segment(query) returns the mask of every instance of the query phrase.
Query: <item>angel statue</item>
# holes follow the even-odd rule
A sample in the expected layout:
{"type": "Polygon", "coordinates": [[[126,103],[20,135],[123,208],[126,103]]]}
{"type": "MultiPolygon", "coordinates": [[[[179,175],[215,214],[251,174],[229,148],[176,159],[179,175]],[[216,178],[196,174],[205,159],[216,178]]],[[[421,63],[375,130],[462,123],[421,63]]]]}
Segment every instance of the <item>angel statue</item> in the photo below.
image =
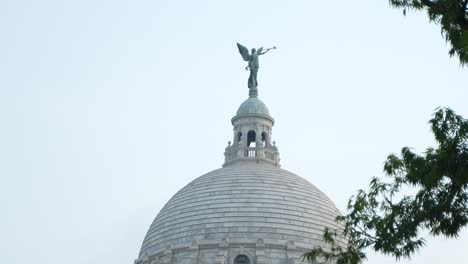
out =
{"type": "Polygon", "coordinates": [[[266,53],[270,50],[272,49],[276,49],[276,47],[269,48],[265,50],[264,51],[262,46],[257,50],[254,48],[251,49],[251,53],[250,55],[248,49],[244,46],[238,43],[237,44],[240,53],[245,61],[248,61],[248,66],[246,66],[245,70],[250,70],[250,75],[248,81],[248,86],[250,90],[256,90],[257,84],[258,86],[257,77],[259,66],[259,61],[258,56],[262,55],[266,53]]]}

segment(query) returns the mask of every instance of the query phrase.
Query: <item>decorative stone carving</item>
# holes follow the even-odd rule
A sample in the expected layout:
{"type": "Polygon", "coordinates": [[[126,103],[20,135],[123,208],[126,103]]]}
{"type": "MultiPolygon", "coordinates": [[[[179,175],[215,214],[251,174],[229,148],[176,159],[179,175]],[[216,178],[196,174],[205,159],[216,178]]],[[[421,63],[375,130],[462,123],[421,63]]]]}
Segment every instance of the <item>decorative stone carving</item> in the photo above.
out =
{"type": "Polygon", "coordinates": [[[193,241],[192,244],[189,249],[189,264],[198,264],[199,248],[198,241],[193,241]]]}
{"type": "Polygon", "coordinates": [[[286,250],[288,262],[288,264],[294,264],[298,263],[299,257],[299,255],[296,247],[294,241],[288,241],[287,246],[287,250],[286,250]]]}
{"type": "Polygon", "coordinates": [[[226,264],[226,260],[228,253],[228,244],[226,239],[223,239],[219,245],[219,248],[218,253],[216,259],[216,264],[226,264]]]}
{"type": "Polygon", "coordinates": [[[160,260],[161,264],[171,264],[173,261],[173,254],[171,246],[167,246],[166,250],[164,252],[160,258],[160,260]]]}
{"type": "Polygon", "coordinates": [[[256,243],[256,264],[266,264],[265,250],[265,246],[264,241],[263,239],[258,239],[256,243]]]}

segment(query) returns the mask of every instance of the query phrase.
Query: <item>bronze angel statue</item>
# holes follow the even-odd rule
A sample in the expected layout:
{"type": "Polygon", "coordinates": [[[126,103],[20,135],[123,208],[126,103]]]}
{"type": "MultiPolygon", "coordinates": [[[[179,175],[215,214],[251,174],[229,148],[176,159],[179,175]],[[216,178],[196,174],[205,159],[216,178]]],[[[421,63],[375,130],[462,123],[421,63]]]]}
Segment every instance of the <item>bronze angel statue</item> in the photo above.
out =
{"type": "Polygon", "coordinates": [[[259,67],[259,61],[258,56],[262,55],[266,53],[270,50],[272,49],[276,49],[276,47],[269,48],[265,50],[264,51],[262,46],[257,50],[254,48],[251,49],[251,53],[250,55],[248,49],[244,46],[238,43],[237,44],[240,53],[245,61],[248,61],[248,66],[246,66],[245,70],[250,70],[250,75],[248,81],[248,86],[250,90],[255,89],[255,91],[258,84],[257,80],[257,76],[259,67]]]}

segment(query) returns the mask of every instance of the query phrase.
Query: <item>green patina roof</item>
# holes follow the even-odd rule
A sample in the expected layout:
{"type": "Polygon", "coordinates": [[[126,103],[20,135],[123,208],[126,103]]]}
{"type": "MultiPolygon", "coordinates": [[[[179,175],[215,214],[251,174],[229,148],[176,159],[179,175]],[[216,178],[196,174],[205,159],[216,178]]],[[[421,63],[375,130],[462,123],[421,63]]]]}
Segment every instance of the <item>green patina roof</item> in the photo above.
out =
{"type": "Polygon", "coordinates": [[[256,97],[250,97],[241,104],[237,112],[237,116],[242,115],[247,115],[251,114],[262,115],[270,116],[269,111],[267,107],[261,100],[256,97]]]}

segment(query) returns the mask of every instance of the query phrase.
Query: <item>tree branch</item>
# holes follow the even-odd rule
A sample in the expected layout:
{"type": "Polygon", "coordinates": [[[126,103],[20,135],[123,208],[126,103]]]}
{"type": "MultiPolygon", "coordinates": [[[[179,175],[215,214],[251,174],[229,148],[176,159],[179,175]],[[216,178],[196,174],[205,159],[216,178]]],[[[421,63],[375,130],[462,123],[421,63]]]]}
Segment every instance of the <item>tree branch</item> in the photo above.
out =
{"type": "Polygon", "coordinates": [[[447,8],[445,4],[441,3],[438,1],[424,0],[420,0],[421,4],[425,5],[427,7],[432,9],[438,13],[439,14],[441,14],[447,12],[447,8]]]}
{"type": "Polygon", "coordinates": [[[358,226],[356,226],[357,230],[358,228],[362,235],[363,235],[367,237],[373,241],[373,244],[377,239],[378,241],[378,238],[371,235],[362,229],[362,227],[358,226]]]}
{"type": "Polygon", "coordinates": [[[440,7],[441,5],[438,1],[432,2],[434,1],[428,0],[420,0],[422,4],[423,4],[429,7],[440,7]]]}

